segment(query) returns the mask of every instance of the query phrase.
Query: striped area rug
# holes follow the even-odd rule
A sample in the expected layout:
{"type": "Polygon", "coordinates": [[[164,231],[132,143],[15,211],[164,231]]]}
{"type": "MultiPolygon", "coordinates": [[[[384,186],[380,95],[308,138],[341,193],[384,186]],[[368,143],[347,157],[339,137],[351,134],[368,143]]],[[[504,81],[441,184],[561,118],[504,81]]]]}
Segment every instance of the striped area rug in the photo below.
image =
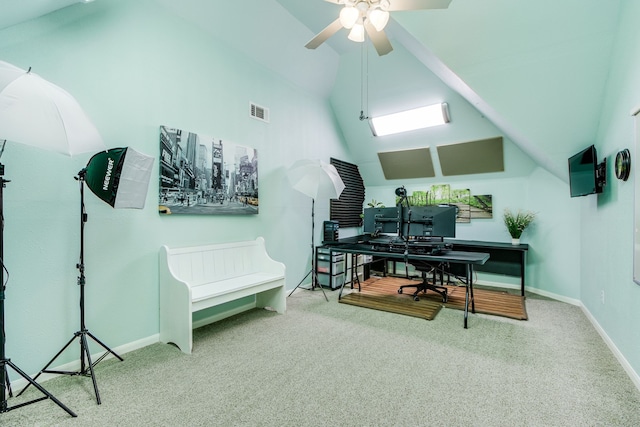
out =
{"type": "MultiPolygon", "coordinates": [[[[360,292],[355,289],[350,293],[342,296],[339,301],[342,303],[416,317],[433,320],[442,307],[464,310],[465,298],[465,286],[447,286],[448,292],[448,302],[443,304],[441,296],[433,292],[421,293],[419,301],[414,301],[412,295],[413,291],[409,288],[402,294],[398,294],[397,289],[402,285],[416,283],[416,280],[393,277],[373,277],[362,283],[360,292]]],[[[510,294],[506,292],[474,288],[475,312],[480,313],[501,316],[521,320],[528,320],[524,298],[519,295],[510,294]]]]}
{"type": "MultiPolygon", "coordinates": [[[[511,294],[503,291],[481,289],[474,286],[473,290],[475,305],[475,312],[480,313],[505,317],[521,320],[528,320],[525,303],[525,298],[520,295],[511,294]]],[[[447,286],[448,292],[448,301],[443,306],[455,309],[464,310],[466,290],[464,286],[447,286]]],[[[434,298],[432,293],[427,299],[434,298]]],[[[468,310],[471,311],[471,306],[468,310]]]]}
{"type": "Polygon", "coordinates": [[[369,279],[361,284],[361,293],[355,289],[350,293],[342,296],[339,302],[352,305],[400,314],[432,320],[442,307],[442,301],[434,301],[427,298],[422,298],[418,301],[414,301],[411,296],[398,294],[397,290],[400,285],[415,283],[413,280],[391,277],[377,277],[369,279]]]}

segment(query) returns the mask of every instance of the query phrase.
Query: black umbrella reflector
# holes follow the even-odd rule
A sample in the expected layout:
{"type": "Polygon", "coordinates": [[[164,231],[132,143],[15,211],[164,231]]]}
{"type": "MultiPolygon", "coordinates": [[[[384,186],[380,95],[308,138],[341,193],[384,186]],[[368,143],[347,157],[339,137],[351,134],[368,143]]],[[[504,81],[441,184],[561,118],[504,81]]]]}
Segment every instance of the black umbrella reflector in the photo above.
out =
{"type": "Polygon", "coordinates": [[[85,181],[90,190],[98,197],[114,208],[131,208],[142,209],[144,206],[154,159],[129,147],[111,149],[94,155],[89,161],[86,167],[85,181]]]}

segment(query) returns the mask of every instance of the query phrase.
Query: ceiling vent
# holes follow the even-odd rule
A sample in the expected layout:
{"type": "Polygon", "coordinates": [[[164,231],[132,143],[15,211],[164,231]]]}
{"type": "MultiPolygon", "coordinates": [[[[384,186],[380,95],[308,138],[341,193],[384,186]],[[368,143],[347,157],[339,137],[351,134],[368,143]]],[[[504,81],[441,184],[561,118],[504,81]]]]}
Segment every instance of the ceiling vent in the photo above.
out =
{"type": "Polygon", "coordinates": [[[258,105],[253,103],[250,103],[250,116],[258,120],[269,123],[269,109],[258,105]]]}

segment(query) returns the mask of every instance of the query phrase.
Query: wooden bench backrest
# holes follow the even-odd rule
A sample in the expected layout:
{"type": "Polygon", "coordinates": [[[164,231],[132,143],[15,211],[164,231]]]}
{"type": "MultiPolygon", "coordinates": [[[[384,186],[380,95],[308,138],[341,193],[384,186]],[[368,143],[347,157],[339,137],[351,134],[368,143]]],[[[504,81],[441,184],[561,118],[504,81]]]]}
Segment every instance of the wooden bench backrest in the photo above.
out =
{"type": "Polygon", "coordinates": [[[268,258],[264,244],[264,239],[260,237],[254,241],[249,241],[221,244],[167,249],[168,261],[169,266],[174,276],[192,286],[231,278],[253,273],[259,272],[264,260],[268,258]]]}

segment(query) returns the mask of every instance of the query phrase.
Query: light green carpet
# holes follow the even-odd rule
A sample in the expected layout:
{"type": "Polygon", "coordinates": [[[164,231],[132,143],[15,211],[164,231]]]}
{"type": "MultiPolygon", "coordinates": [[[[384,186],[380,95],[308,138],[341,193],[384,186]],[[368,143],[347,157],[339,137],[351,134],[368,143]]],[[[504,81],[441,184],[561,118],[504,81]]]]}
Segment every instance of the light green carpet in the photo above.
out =
{"type": "MultiPolygon", "coordinates": [[[[62,377],[42,383],[46,388],[79,415],[73,419],[49,400],[0,414],[0,425],[5,426],[447,426],[640,426],[640,394],[579,308],[558,302],[533,298],[527,298],[528,322],[471,313],[468,330],[462,328],[462,311],[442,310],[435,322],[337,303],[337,292],[327,292],[331,302],[326,302],[319,291],[299,290],[288,298],[288,314],[280,315],[259,309],[195,330],[194,354],[187,356],[171,345],[157,344],[123,355],[125,361],[107,360],[95,367],[103,405],[96,405],[90,378],[62,377]]],[[[14,397],[9,405],[20,402],[14,397]]]]}

